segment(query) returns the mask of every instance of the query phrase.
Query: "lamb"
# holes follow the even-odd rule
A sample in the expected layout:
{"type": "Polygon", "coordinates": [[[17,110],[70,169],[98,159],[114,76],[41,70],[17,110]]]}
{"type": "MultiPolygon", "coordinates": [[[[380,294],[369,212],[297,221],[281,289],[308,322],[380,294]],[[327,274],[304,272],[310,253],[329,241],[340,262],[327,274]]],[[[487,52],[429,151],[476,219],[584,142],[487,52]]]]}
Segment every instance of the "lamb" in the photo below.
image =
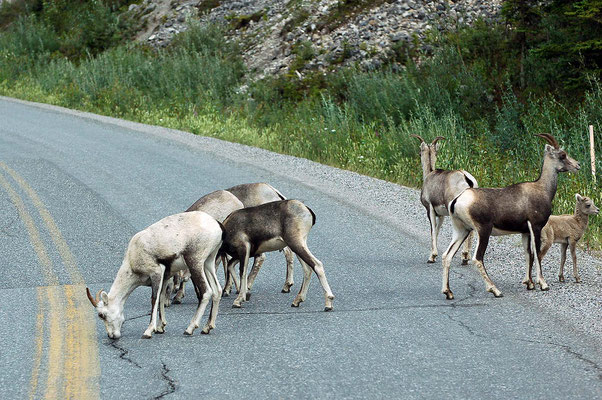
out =
{"type": "Polygon", "coordinates": [[[449,209],[453,227],[453,238],[443,257],[442,293],[449,299],[454,299],[453,294],[449,287],[449,271],[451,259],[472,230],[476,231],[478,240],[474,261],[485,282],[487,291],[493,293],[495,297],[501,297],[502,293],[489,278],[483,263],[483,258],[491,235],[502,235],[516,233],[522,233],[524,251],[527,257],[527,274],[523,281],[529,291],[535,288],[530,275],[534,258],[537,268],[537,280],[541,290],[549,290],[548,286],[544,279],[539,258],[541,242],[541,233],[551,213],[553,199],[556,193],[558,172],[575,171],[580,169],[579,163],[562,150],[553,136],[546,134],[537,134],[549,143],[545,145],[544,158],[540,176],[535,182],[524,182],[501,188],[474,188],[466,189],[449,204],[449,209]]]}
{"type": "Polygon", "coordinates": [[[307,246],[307,237],[311,228],[315,223],[315,215],[312,210],[301,202],[296,200],[281,200],[235,211],[223,223],[225,232],[220,253],[224,252],[232,257],[228,264],[228,270],[229,274],[233,273],[233,266],[240,261],[240,293],[233,303],[233,307],[240,308],[247,297],[247,271],[249,258],[265,252],[280,250],[287,246],[296,254],[304,270],[304,278],[299,292],[291,306],[296,307],[305,300],[312,271],[316,272],[325,293],[325,311],[332,310],[334,297],[327,281],[322,263],[312,254],[307,246]]]}
{"type": "MultiPolygon", "coordinates": [[[[420,200],[427,212],[427,216],[430,222],[431,240],[431,253],[426,263],[434,263],[438,254],[437,245],[438,235],[445,216],[449,216],[449,212],[447,206],[454,198],[468,188],[474,188],[479,187],[476,180],[469,172],[462,170],[447,170],[435,169],[437,154],[439,147],[438,140],[446,140],[441,136],[436,137],[431,144],[427,144],[421,136],[417,135],[410,135],[417,138],[421,141],[420,145],[421,153],[420,151],[423,174],[423,183],[420,200]]],[[[462,265],[468,264],[469,255],[472,241],[472,235],[464,243],[464,247],[462,253],[462,265]]]]}
{"type": "Polygon", "coordinates": [[[564,266],[566,258],[567,247],[570,247],[573,265],[573,275],[576,283],[580,283],[581,279],[577,271],[576,245],[583,235],[587,227],[590,215],[597,215],[599,210],[590,198],[575,194],[576,202],[574,214],[555,215],[550,216],[547,223],[541,233],[541,238],[542,242],[539,257],[541,261],[553,243],[561,243],[561,255],[560,268],[558,277],[560,282],[564,282],[564,266]]]}
{"type": "Polygon", "coordinates": [[[121,338],[121,328],[124,321],[124,304],[135,288],[144,285],[152,287],[152,311],[150,324],[143,334],[142,338],[150,338],[154,332],[163,333],[167,323],[164,317],[164,302],[159,300],[165,293],[165,281],[181,270],[188,268],[196,288],[199,302],[194,316],[185,332],[189,336],[197,328],[210,298],[213,300],[209,319],[201,333],[207,334],[214,328],[221,297],[221,288],[215,272],[215,259],[222,243],[223,230],[221,225],[207,213],[196,211],[187,213],[176,214],[162,219],[134,235],[130,241],[123,261],[109,292],[100,290],[94,298],[86,287],[88,297],[104,324],[109,338],[116,339],[121,338]],[[157,321],[157,311],[161,322],[160,326],[157,321]]]}

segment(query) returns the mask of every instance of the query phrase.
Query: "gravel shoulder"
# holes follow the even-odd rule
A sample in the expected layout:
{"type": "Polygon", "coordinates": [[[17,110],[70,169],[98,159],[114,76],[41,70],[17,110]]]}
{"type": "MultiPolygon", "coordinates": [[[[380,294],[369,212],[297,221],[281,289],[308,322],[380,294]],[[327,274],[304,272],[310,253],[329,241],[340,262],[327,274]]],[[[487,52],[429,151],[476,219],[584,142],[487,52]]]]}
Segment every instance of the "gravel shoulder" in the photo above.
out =
{"type": "MultiPolygon", "coordinates": [[[[308,160],[275,153],[260,149],[176,130],[142,124],[54,106],[0,97],[4,100],[26,104],[50,111],[64,113],[87,119],[118,126],[177,141],[200,151],[213,153],[241,165],[249,164],[277,175],[286,176],[371,215],[383,223],[404,231],[417,238],[423,245],[425,265],[429,250],[429,228],[425,212],[419,201],[419,190],[414,189],[324,165],[308,160]]],[[[527,291],[521,283],[526,267],[519,234],[492,238],[485,259],[485,264],[493,280],[506,296],[513,296],[527,307],[537,308],[548,318],[556,321],[602,345],[602,259],[582,250],[578,251],[578,266],[583,283],[577,285],[572,278],[572,264],[569,257],[565,273],[567,283],[559,283],[557,279],[559,260],[559,245],[553,246],[544,260],[544,274],[550,287],[550,292],[527,291]]],[[[462,278],[464,274],[479,274],[473,267],[461,267],[457,256],[452,265],[451,288],[468,283],[462,278]]],[[[441,232],[438,252],[442,254],[451,237],[450,223],[446,221],[441,232]]],[[[442,297],[437,286],[433,291],[433,298],[442,297]]],[[[435,269],[440,275],[440,259],[435,269]]],[[[484,285],[476,287],[477,291],[484,291],[484,285]]]]}

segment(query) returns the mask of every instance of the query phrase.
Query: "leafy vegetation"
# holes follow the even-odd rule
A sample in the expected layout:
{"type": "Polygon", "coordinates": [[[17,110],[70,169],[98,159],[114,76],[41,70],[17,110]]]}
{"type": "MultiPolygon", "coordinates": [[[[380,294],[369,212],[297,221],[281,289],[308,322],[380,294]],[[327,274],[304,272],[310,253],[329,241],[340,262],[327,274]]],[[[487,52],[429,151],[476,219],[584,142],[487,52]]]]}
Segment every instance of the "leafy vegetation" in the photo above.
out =
{"type": "MultiPolygon", "coordinates": [[[[248,84],[238,46],[227,43],[220,29],[193,25],[166,49],[158,51],[125,42],[131,28],[119,21],[117,10],[129,2],[80,1],[71,9],[34,1],[0,8],[6,30],[0,36],[0,93],[180,129],[304,157],[418,188],[422,180],[417,142],[408,135],[415,132],[426,138],[446,136],[438,167],[470,169],[482,186],[499,186],[538,178],[544,146],[534,133],[551,132],[583,166],[590,164],[586,126],[592,124],[599,133],[602,129],[602,87],[599,82],[599,63],[595,40],[601,17],[597,0],[573,2],[554,1],[544,8],[531,1],[506,1],[504,12],[511,26],[480,23],[445,35],[432,34],[430,45],[435,49],[431,57],[422,57],[419,65],[413,62],[420,54],[416,47],[398,50],[403,67],[393,63],[379,71],[363,72],[352,68],[330,73],[304,71],[302,76],[294,72],[248,84]],[[72,16],[57,17],[74,12],[83,20],[86,12],[103,17],[93,21],[99,26],[84,35],[74,26],[61,23],[65,20],[78,21],[72,16]],[[551,20],[564,37],[540,31],[551,20]],[[533,18],[517,14],[518,6],[532,7],[533,18]],[[577,34],[568,22],[578,19],[583,26],[577,34]],[[562,46],[576,46],[582,53],[568,51],[562,46]]],[[[602,193],[586,167],[577,174],[561,174],[554,212],[573,212],[575,192],[592,197],[596,203],[602,204],[602,193]]],[[[593,217],[586,240],[593,248],[602,248],[602,219],[593,217]]],[[[312,45],[302,41],[292,50],[301,65],[313,57],[312,45]]],[[[599,160],[597,181],[602,180],[602,164],[599,160]]],[[[598,140],[596,153],[602,155],[602,140],[598,140]]]]}

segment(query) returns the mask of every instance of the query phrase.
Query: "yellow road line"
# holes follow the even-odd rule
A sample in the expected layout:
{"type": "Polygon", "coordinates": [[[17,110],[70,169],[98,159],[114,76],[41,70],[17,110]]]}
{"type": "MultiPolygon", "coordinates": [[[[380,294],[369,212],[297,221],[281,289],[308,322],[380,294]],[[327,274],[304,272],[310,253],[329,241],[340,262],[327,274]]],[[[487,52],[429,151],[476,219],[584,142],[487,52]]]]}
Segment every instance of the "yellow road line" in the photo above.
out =
{"type": "Polygon", "coordinates": [[[29,399],[33,400],[37,392],[37,389],[39,373],[43,351],[44,314],[43,306],[44,302],[44,291],[41,287],[37,289],[38,311],[36,322],[36,341],[34,361],[31,380],[30,383],[30,394],[29,399]]]}
{"type": "Polygon", "coordinates": [[[36,254],[42,265],[42,269],[47,285],[58,285],[58,280],[53,271],[52,264],[42,240],[33,220],[24,203],[16,191],[12,188],[10,184],[2,174],[0,174],[0,186],[2,186],[8,194],[12,202],[15,206],[19,215],[24,223],[29,235],[30,240],[36,254]]]}
{"type": "MultiPolygon", "coordinates": [[[[51,238],[74,285],[67,285],[61,288],[47,288],[47,297],[50,301],[50,317],[48,364],[48,377],[45,398],[94,399],[99,398],[99,385],[100,367],[94,318],[89,311],[88,298],[84,296],[85,282],[77,266],[76,261],[53,218],[35,191],[19,174],[0,161],[0,167],[9,174],[26,193],[38,211],[48,230],[51,238]],[[61,333],[66,326],[66,334],[61,333]]],[[[9,193],[28,229],[34,247],[45,249],[33,222],[18,194],[12,188],[0,173],[0,183],[9,193]]],[[[39,372],[39,362],[34,361],[31,390],[35,397],[39,372]]],[[[42,264],[48,266],[49,275],[58,282],[49,258],[48,263],[42,264]]],[[[43,331],[38,331],[38,340],[43,343],[43,331]]]]}
{"type": "MultiPolygon", "coordinates": [[[[8,194],[27,230],[32,245],[41,264],[44,277],[47,284],[46,292],[44,298],[48,303],[50,310],[49,320],[50,324],[49,335],[48,365],[47,390],[51,387],[51,395],[58,399],[59,392],[54,390],[60,374],[57,370],[62,364],[62,325],[60,322],[60,306],[57,298],[51,287],[57,287],[58,283],[58,279],[54,273],[51,260],[49,257],[39,232],[23,201],[4,176],[0,173],[0,184],[8,194]]],[[[31,382],[35,382],[36,390],[39,379],[39,369],[35,369],[35,359],[32,374],[31,382]]],[[[43,340],[43,332],[37,332],[36,343],[43,340]]]]}
{"type": "Polygon", "coordinates": [[[19,174],[4,163],[0,161],[0,168],[4,169],[17,183],[27,194],[32,201],[46,225],[50,233],[51,238],[61,257],[73,284],[85,284],[83,277],[77,267],[75,259],[61,233],[53,218],[35,191],[19,174]]]}
{"type": "Polygon", "coordinates": [[[64,324],[62,319],[64,306],[62,295],[62,291],[60,286],[50,286],[46,288],[46,295],[51,305],[49,316],[49,334],[48,365],[47,364],[48,373],[45,393],[44,398],[51,400],[64,398],[64,393],[62,381],[63,380],[64,346],[63,340],[64,332],[64,324]]]}

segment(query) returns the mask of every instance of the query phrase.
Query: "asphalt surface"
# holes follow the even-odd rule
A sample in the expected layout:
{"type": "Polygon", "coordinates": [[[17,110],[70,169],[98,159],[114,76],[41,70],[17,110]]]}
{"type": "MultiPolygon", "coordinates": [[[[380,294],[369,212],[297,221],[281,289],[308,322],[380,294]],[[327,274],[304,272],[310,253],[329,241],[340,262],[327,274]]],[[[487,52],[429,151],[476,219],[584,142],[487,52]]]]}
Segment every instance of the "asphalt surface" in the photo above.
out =
{"type": "Polygon", "coordinates": [[[452,266],[452,289],[457,299],[449,302],[440,294],[441,264],[427,265],[428,227],[415,191],[294,158],[173,131],[0,98],[0,258],[4,262],[0,272],[0,388],[4,399],[33,398],[322,398],[602,398],[602,334],[595,324],[585,330],[540,300],[554,291],[521,295],[520,276],[500,287],[506,296],[497,300],[487,292],[473,266],[461,267],[456,257],[452,266]],[[285,274],[284,256],[270,253],[256,281],[251,299],[240,309],[231,309],[233,296],[222,299],[216,329],[208,335],[183,336],[197,303],[190,289],[184,303],[168,308],[166,333],[142,340],[150,309],[150,288],[138,288],[125,304],[126,319],[120,341],[110,340],[84,293],[84,288],[109,290],[131,235],[163,217],[182,211],[205,193],[242,183],[267,181],[287,196],[305,201],[317,214],[317,223],[310,234],[309,247],[322,262],[335,297],[333,312],[323,313],[324,299],[317,278],[313,277],[306,302],[299,308],[289,307],[303,278],[297,262],[292,293],[280,294],[285,274]],[[382,188],[399,190],[399,201],[411,203],[406,219],[390,218],[386,209],[398,200],[389,198],[376,201],[382,188]],[[360,188],[350,193],[347,178],[356,179],[360,188]]]}

